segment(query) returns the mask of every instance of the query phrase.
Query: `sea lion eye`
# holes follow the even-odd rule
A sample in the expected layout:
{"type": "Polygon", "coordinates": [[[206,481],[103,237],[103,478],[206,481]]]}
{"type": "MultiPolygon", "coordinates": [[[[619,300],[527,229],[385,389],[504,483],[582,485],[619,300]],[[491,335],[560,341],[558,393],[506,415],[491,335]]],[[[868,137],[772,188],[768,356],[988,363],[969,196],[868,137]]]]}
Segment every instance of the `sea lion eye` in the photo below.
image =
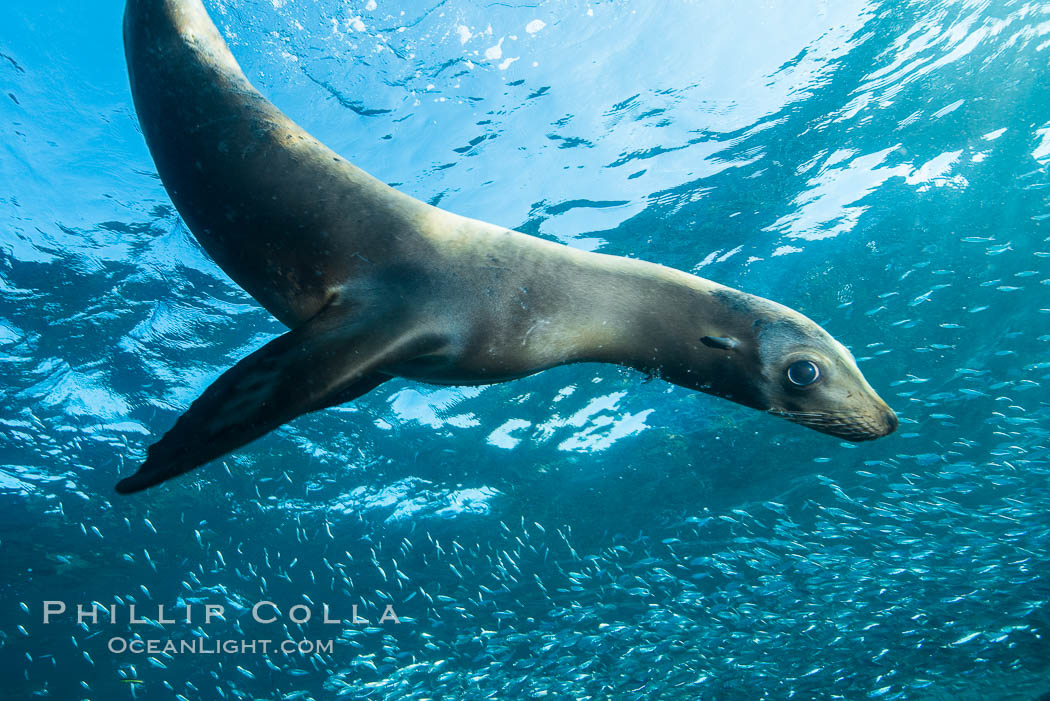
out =
{"type": "Polygon", "coordinates": [[[794,386],[803,387],[811,385],[819,379],[820,375],[820,370],[817,364],[808,360],[800,360],[791,364],[787,370],[787,378],[794,386]]]}

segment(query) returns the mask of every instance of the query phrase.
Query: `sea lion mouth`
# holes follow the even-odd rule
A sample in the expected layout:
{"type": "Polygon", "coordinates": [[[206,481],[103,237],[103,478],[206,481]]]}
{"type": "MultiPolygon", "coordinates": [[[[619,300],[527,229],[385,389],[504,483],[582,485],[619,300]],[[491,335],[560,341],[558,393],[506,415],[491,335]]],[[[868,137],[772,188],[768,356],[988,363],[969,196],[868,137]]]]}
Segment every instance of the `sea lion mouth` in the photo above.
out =
{"type": "Polygon", "coordinates": [[[890,409],[885,416],[878,419],[858,414],[851,414],[793,411],[770,409],[768,413],[821,432],[855,442],[872,440],[886,436],[896,430],[898,423],[896,415],[890,409]]]}

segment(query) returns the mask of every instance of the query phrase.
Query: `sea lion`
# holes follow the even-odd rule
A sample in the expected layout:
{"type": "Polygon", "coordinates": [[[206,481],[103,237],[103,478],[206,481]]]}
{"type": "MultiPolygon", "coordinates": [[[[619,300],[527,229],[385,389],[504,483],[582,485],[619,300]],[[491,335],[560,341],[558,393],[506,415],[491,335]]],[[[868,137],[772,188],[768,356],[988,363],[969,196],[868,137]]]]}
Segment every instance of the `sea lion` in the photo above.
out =
{"type": "Polygon", "coordinates": [[[561,364],[590,361],[620,364],[854,441],[884,437],[897,427],[897,417],[866,382],[849,352],[813,321],[785,306],[653,263],[583,251],[447,212],[396,191],[340,157],[285,116],[249,83],[199,0],[128,0],[123,34],[132,92],[141,127],[165,188],[192,233],[225,272],[290,330],[243,359],[212,384],[149,451],[139,471],[117,483],[118,493],[137,492],[220,457],[302,414],[352,400],[394,376],[441,384],[487,384],[523,377],[561,364]]]}

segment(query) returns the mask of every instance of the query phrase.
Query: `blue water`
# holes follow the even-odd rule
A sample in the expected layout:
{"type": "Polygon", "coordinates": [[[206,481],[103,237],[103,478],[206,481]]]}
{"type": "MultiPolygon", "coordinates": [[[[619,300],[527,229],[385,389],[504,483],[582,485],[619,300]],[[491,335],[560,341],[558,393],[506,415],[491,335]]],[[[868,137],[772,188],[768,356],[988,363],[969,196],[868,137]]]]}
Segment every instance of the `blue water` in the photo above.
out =
{"type": "Polygon", "coordinates": [[[1033,699],[1050,690],[1050,171],[1050,4],[1034,2],[514,2],[206,2],[255,85],[303,126],[375,176],[440,207],[578,247],[656,261],[784,302],[812,317],[853,350],[867,378],[901,416],[901,430],[882,441],[854,445],[611,366],[578,365],[487,388],[437,388],[395,380],[350,405],[304,417],[218,462],[145,494],[118,498],[111,489],[213,378],[283,329],[227,278],[196,245],[163,191],[137,126],[122,59],[120,4],[9,0],[0,5],[0,653],[5,698],[292,699],[328,698],[1033,699]],[[143,640],[335,640],[333,650],[314,654],[116,654],[108,642],[137,633],[143,640]],[[118,604],[118,621],[78,624],[69,613],[42,624],[43,601],[118,604]],[[226,621],[128,626],[128,604],[145,616],[225,605],[226,621]],[[344,618],[356,603],[369,625],[320,624],[322,603],[344,618]],[[268,599],[282,610],[278,624],[254,623],[249,607],[268,599]],[[315,618],[299,627],[286,616],[294,604],[311,606],[315,618]],[[376,620],[393,603],[401,624],[376,620]]]}

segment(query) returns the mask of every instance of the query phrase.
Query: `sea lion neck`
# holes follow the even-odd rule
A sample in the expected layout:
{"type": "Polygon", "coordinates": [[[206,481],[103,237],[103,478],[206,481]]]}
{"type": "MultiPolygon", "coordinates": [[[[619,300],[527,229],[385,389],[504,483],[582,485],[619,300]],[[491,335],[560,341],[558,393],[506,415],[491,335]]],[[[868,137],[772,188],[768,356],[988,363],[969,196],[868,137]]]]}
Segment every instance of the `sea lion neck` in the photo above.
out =
{"type": "Polygon", "coordinates": [[[577,333],[574,360],[605,362],[626,366],[686,388],[713,394],[753,408],[769,409],[769,398],[765,396],[762,365],[755,333],[755,321],[779,305],[684,272],[643,261],[590,254],[589,272],[576,274],[570,287],[578,296],[574,303],[577,333]],[[584,275],[593,276],[581,284],[584,275]]]}
{"type": "Polygon", "coordinates": [[[579,296],[574,305],[577,310],[580,333],[579,359],[622,364],[664,378],[702,348],[701,338],[708,336],[720,337],[728,333],[726,323],[732,315],[717,295],[726,288],[711,281],[654,263],[599,254],[586,254],[587,270],[571,272],[573,291],[579,296]],[[581,278],[587,279],[587,284],[579,284],[581,278]]]}

